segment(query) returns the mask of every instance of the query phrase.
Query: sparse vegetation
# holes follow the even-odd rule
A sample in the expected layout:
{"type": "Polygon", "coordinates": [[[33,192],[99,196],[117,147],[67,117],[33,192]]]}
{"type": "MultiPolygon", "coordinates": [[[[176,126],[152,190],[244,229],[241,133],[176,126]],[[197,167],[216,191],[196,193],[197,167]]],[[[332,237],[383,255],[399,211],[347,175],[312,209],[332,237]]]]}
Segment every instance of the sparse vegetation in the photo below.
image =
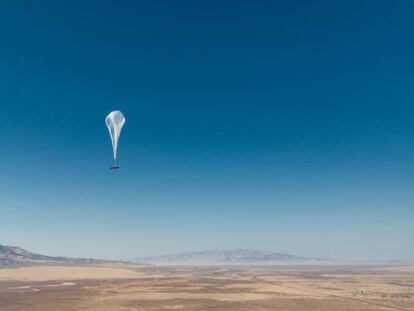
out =
{"type": "Polygon", "coordinates": [[[279,310],[283,311],[320,310],[386,311],[394,310],[407,311],[414,310],[414,269],[410,267],[375,268],[371,267],[331,267],[261,268],[227,268],[220,267],[199,269],[195,268],[169,268],[118,266],[67,267],[63,266],[47,267],[6,268],[0,269],[0,310],[5,311],[106,311],[120,310],[125,311],[140,310],[144,311],[167,310],[199,311],[206,310],[241,311],[246,310],[279,310]]]}

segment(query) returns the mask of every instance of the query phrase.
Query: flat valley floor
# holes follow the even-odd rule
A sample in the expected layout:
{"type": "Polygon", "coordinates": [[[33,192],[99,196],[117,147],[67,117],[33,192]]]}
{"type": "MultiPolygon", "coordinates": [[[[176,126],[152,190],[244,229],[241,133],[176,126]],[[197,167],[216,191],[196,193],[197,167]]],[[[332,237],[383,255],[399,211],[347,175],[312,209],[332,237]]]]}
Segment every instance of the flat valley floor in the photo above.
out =
{"type": "Polygon", "coordinates": [[[218,311],[270,310],[293,311],[311,310],[315,311],[366,310],[385,311],[396,310],[407,311],[414,310],[414,267],[287,267],[245,268],[241,267],[187,268],[163,268],[131,266],[35,266],[16,268],[0,268],[0,311],[130,311],[134,310],[151,311],[170,310],[191,311],[213,310],[218,311]]]}

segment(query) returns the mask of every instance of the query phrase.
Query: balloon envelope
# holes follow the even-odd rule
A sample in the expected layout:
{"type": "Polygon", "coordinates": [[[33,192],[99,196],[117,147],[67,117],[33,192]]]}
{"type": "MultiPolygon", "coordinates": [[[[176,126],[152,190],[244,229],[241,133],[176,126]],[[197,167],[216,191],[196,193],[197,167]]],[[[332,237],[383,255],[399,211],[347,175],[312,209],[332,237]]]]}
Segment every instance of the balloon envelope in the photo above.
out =
{"type": "Polygon", "coordinates": [[[123,127],[125,123],[125,118],[122,112],[120,111],[111,111],[113,112],[109,113],[105,120],[106,125],[109,131],[109,132],[111,139],[113,150],[113,155],[115,162],[117,158],[117,153],[118,141],[123,127]]]}

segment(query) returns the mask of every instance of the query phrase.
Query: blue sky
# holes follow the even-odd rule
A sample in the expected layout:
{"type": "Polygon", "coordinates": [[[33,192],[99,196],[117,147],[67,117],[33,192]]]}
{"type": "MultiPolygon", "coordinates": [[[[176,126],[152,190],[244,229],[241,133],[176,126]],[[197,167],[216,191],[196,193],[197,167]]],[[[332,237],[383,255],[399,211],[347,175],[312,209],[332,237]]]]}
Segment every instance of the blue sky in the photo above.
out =
{"type": "Polygon", "coordinates": [[[414,44],[412,37],[414,5],[411,1],[286,1],[211,1],[204,3],[189,1],[153,1],[146,3],[130,1],[52,1],[48,2],[14,1],[0,3],[0,106],[2,113],[0,132],[3,139],[0,148],[2,170],[0,177],[0,244],[18,245],[34,251],[55,255],[118,258],[217,248],[255,248],[309,256],[355,259],[397,258],[414,261],[414,209],[414,91],[412,83],[414,44]],[[127,120],[119,145],[119,171],[110,171],[112,151],[104,118],[113,109],[123,110],[127,120]]]}

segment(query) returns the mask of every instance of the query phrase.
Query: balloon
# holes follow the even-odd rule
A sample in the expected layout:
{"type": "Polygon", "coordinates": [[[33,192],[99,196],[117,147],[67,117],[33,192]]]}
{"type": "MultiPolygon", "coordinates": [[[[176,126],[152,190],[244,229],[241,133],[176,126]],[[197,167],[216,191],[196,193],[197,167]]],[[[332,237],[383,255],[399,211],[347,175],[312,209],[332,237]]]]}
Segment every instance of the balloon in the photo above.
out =
{"type": "Polygon", "coordinates": [[[111,168],[112,169],[117,169],[118,167],[116,164],[117,157],[117,153],[118,141],[123,127],[125,123],[125,118],[122,112],[120,111],[113,111],[105,118],[105,122],[110,134],[113,150],[114,164],[111,168]]]}

